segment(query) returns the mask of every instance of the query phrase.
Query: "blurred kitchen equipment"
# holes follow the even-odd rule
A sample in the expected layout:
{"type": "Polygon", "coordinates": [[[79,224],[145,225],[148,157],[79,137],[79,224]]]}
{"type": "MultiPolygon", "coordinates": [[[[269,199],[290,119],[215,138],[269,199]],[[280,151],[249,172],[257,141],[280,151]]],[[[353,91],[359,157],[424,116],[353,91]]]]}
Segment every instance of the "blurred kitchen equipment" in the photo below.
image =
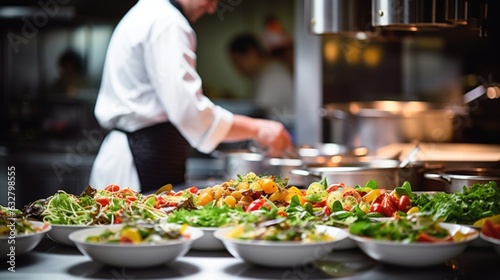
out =
{"type": "Polygon", "coordinates": [[[262,154],[243,151],[235,151],[231,152],[225,152],[226,166],[226,179],[236,179],[239,175],[243,175],[249,172],[253,172],[259,175],[277,175],[289,178],[289,184],[292,185],[303,186],[305,179],[302,177],[293,175],[290,170],[303,167],[303,163],[301,159],[278,158],[269,158],[262,154]]]}
{"type": "Polygon", "coordinates": [[[382,27],[387,29],[409,31],[430,30],[467,24],[467,1],[463,0],[414,0],[410,1],[406,0],[372,0],[372,25],[378,27],[382,27]]]}
{"type": "Polygon", "coordinates": [[[371,15],[370,2],[365,0],[310,0],[310,13],[309,17],[310,23],[310,31],[315,34],[334,34],[354,36],[362,36],[364,37],[371,34],[370,29],[371,15]]]}
{"type": "Polygon", "coordinates": [[[482,85],[480,85],[466,93],[463,98],[465,103],[467,104],[483,95],[486,91],[487,89],[482,85]]]}
{"type": "Polygon", "coordinates": [[[394,143],[406,143],[416,141],[443,142],[451,142],[455,135],[459,135],[461,127],[455,125],[455,121],[463,117],[462,112],[444,108],[440,108],[430,102],[408,101],[374,101],[369,102],[330,103],[325,105],[324,116],[330,123],[330,141],[351,147],[357,147],[362,146],[367,147],[369,151],[374,151],[381,147],[394,143]]]}
{"type": "Polygon", "coordinates": [[[411,162],[415,159],[420,150],[420,148],[417,143],[414,149],[410,151],[411,152],[407,154],[400,163],[399,166],[399,168],[404,168],[411,162]]]}
{"type": "Polygon", "coordinates": [[[352,149],[348,149],[342,145],[330,143],[320,143],[313,147],[309,146],[296,147],[294,150],[298,158],[272,158],[268,157],[260,150],[251,145],[249,149],[244,149],[224,151],[217,151],[211,154],[215,157],[225,159],[225,167],[226,179],[235,179],[238,175],[242,175],[251,172],[261,175],[277,175],[289,178],[289,185],[303,186],[307,183],[308,178],[291,173],[291,170],[296,169],[304,168],[309,165],[322,165],[336,159],[342,159],[345,161],[350,159],[361,158],[367,154],[367,149],[363,147],[352,149]]]}
{"type": "Polygon", "coordinates": [[[446,170],[441,173],[425,173],[423,177],[430,179],[437,180],[445,182],[444,192],[451,192],[462,191],[464,186],[468,187],[476,183],[486,183],[490,181],[496,182],[497,186],[500,186],[500,169],[494,168],[467,168],[469,169],[446,170]]]}
{"type": "Polygon", "coordinates": [[[404,168],[399,168],[400,161],[396,160],[382,159],[372,159],[368,160],[361,158],[357,160],[347,160],[336,163],[331,162],[327,164],[315,166],[308,166],[302,169],[297,169],[291,170],[292,174],[308,178],[307,185],[314,181],[317,181],[326,177],[328,184],[337,183],[343,183],[350,186],[363,185],[370,180],[374,180],[378,183],[380,188],[393,189],[401,185],[404,181],[408,181],[412,185],[413,189],[418,190],[426,165],[424,162],[413,162],[404,168]]]}

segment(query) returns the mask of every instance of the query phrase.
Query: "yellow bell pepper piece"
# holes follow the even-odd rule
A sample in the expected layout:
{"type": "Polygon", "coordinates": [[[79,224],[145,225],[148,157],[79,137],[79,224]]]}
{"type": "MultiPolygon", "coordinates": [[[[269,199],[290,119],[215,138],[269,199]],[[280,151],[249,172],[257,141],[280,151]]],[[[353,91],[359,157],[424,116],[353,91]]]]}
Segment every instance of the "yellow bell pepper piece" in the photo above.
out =
{"type": "Polygon", "coordinates": [[[364,195],[362,199],[367,202],[370,203],[376,199],[381,195],[381,193],[379,189],[376,189],[372,190],[364,195]]]}
{"type": "Polygon", "coordinates": [[[493,223],[494,224],[500,224],[500,215],[496,215],[494,216],[483,218],[477,221],[473,224],[473,226],[478,227],[482,227],[484,223],[487,219],[491,220],[493,223]]]}
{"type": "Polygon", "coordinates": [[[121,231],[122,238],[123,237],[125,237],[134,243],[140,243],[142,240],[142,238],[137,228],[126,228],[121,231]]]}
{"type": "Polygon", "coordinates": [[[407,215],[413,214],[419,212],[419,208],[415,206],[413,207],[412,207],[407,211],[407,215]]]}

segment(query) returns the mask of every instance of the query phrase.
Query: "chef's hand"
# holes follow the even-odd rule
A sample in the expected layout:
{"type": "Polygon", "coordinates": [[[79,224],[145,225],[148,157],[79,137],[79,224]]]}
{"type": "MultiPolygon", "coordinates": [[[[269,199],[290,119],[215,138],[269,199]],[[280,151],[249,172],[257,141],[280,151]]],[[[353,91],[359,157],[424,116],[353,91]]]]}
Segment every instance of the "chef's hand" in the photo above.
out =
{"type": "Polygon", "coordinates": [[[260,121],[257,132],[253,140],[267,151],[267,155],[271,157],[280,157],[284,155],[288,151],[292,150],[293,147],[290,135],[282,124],[276,121],[268,120],[258,120],[260,121]]]}

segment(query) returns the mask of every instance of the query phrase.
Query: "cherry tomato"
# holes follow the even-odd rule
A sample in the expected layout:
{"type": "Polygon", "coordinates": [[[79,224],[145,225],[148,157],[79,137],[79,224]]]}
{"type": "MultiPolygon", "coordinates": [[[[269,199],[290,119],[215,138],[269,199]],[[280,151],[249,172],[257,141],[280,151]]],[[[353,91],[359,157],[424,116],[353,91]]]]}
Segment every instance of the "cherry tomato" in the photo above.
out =
{"type": "Polygon", "coordinates": [[[193,194],[197,194],[198,192],[198,188],[195,186],[191,186],[193,187],[189,188],[189,192],[191,192],[193,194]]]}
{"type": "Polygon", "coordinates": [[[321,201],[312,205],[313,207],[322,208],[320,207],[325,207],[326,205],[326,200],[322,200],[324,201],[321,201]]]}
{"type": "Polygon", "coordinates": [[[105,188],[106,191],[112,192],[116,192],[120,190],[120,187],[118,185],[114,184],[111,184],[106,187],[105,188]]]}
{"type": "Polygon", "coordinates": [[[261,184],[262,189],[266,194],[270,194],[275,192],[279,189],[278,188],[275,182],[272,180],[268,178],[263,178],[261,184]]]}
{"type": "Polygon", "coordinates": [[[106,197],[98,197],[97,199],[96,197],[96,202],[100,204],[103,207],[107,206],[107,204],[108,206],[110,202],[108,198],[106,197]]]}
{"type": "Polygon", "coordinates": [[[338,183],[336,184],[332,184],[326,188],[326,192],[330,193],[331,192],[336,190],[340,188],[344,188],[345,186],[345,184],[343,183],[338,183]]]}
{"type": "Polygon", "coordinates": [[[410,198],[406,195],[402,195],[399,200],[398,205],[398,210],[406,213],[412,206],[410,198]]]}
{"type": "Polygon", "coordinates": [[[392,217],[397,210],[397,209],[393,203],[392,198],[389,196],[385,196],[381,203],[383,212],[385,216],[390,217],[392,217]]]}
{"type": "Polygon", "coordinates": [[[393,204],[393,205],[397,206],[399,204],[400,198],[396,191],[394,190],[390,192],[389,196],[393,204]]]}
{"type": "Polygon", "coordinates": [[[264,205],[265,201],[264,199],[257,199],[250,203],[246,209],[246,212],[251,212],[259,209],[264,205]]]}
{"type": "Polygon", "coordinates": [[[383,215],[384,215],[384,212],[382,208],[382,204],[378,202],[373,203],[370,207],[369,212],[375,213],[379,213],[383,215]]]}

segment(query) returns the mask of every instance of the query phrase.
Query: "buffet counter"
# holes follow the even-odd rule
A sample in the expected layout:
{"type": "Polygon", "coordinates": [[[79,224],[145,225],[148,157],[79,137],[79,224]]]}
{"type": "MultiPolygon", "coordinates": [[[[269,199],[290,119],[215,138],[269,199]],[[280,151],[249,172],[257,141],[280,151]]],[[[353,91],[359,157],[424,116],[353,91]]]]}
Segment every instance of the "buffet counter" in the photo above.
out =
{"type": "Polygon", "coordinates": [[[251,265],[233,257],[226,251],[190,251],[185,255],[169,265],[143,269],[119,268],[104,266],[93,261],[81,254],[77,248],[58,245],[46,237],[42,242],[31,252],[16,257],[15,272],[8,271],[9,264],[3,259],[0,274],[0,279],[48,279],[52,280],[63,279],[210,279],[222,280],[227,279],[332,279],[402,279],[498,279],[499,273],[497,266],[500,262],[500,256],[490,247],[469,247],[462,254],[440,266],[420,268],[411,268],[386,265],[373,261],[357,249],[334,251],[322,260],[317,266],[309,265],[301,267],[281,268],[270,268],[251,265]]]}

